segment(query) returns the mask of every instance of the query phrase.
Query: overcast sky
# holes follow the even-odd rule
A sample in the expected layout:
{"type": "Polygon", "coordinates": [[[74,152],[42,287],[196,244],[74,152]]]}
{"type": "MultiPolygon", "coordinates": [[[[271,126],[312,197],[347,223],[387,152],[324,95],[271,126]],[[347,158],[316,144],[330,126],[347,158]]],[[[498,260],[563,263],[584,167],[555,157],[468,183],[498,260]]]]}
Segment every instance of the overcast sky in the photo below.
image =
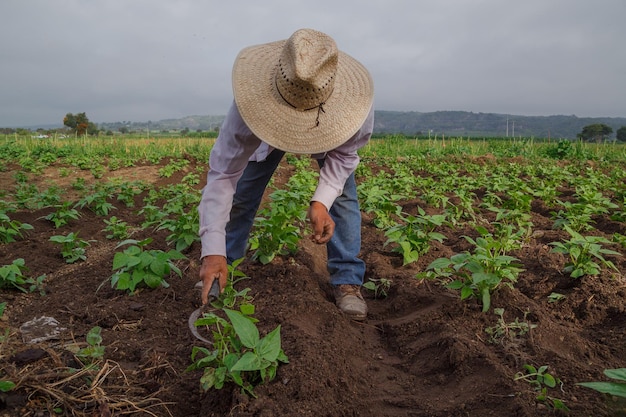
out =
{"type": "Polygon", "coordinates": [[[452,110],[529,115],[626,116],[626,0],[616,0],[251,0],[0,0],[0,128],[62,122],[64,114],[83,112],[95,123],[121,121],[149,121],[193,115],[224,115],[232,100],[231,69],[234,58],[242,47],[288,38],[296,29],[307,27],[329,33],[341,49],[368,66],[375,83],[377,110],[424,111],[452,110]]]}

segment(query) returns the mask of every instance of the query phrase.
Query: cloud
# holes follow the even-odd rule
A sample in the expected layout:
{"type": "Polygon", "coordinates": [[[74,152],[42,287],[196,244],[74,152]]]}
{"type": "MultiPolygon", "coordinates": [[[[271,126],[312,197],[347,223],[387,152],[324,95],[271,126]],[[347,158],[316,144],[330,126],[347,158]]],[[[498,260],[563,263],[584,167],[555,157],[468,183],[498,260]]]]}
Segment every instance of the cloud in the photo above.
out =
{"type": "Polygon", "coordinates": [[[287,38],[296,28],[312,27],[332,35],[341,49],[363,62],[371,71],[376,87],[377,109],[417,111],[460,110],[534,115],[575,114],[582,116],[626,116],[626,54],[622,53],[626,30],[626,4],[621,0],[567,0],[513,2],[452,0],[417,2],[409,0],[317,1],[285,0],[210,2],[195,0],[109,0],[105,2],[88,2],[77,0],[4,0],[0,6],[2,17],[0,59],[0,127],[60,122],[67,112],[86,112],[95,123],[125,120],[143,121],[197,114],[224,114],[232,99],[230,73],[236,54],[245,46],[287,38]]]}

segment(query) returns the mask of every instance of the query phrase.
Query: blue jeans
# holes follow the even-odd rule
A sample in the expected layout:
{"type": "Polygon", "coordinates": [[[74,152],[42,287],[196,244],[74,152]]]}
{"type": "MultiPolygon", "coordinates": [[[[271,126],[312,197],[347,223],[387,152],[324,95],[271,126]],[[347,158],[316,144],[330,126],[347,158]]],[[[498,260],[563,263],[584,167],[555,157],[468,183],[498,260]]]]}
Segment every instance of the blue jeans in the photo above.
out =
{"type": "MultiPolygon", "coordinates": [[[[330,275],[330,281],[331,285],[350,284],[362,285],[365,271],[365,263],[358,257],[361,247],[361,216],[354,176],[354,172],[347,180],[342,195],[337,198],[330,210],[330,214],[335,223],[335,230],[332,238],[327,244],[328,271],[330,275]]],[[[229,263],[245,256],[247,248],[249,235],[265,189],[274,172],[279,164],[285,152],[274,149],[263,162],[249,162],[242,176],[238,182],[230,215],[230,220],[226,227],[226,241],[227,259],[229,263]]],[[[324,160],[318,160],[319,167],[323,166],[324,160]]]]}

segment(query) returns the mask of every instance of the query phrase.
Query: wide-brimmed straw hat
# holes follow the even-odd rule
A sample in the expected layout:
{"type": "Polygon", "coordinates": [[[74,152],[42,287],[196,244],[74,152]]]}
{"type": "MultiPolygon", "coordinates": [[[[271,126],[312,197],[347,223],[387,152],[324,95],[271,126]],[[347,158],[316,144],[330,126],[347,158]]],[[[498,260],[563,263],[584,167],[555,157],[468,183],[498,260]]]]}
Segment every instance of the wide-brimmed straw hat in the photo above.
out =
{"type": "Polygon", "coordinates": [[[347,54],[339,51],[334,40],[326,34],[310,29],[302,29],[295,32],[289,39],[248,47],[239,52],[233,67],[233,87],[235,103],[245,123],[256,136],[273,147],[292,153],[319,153],[329,151],[344,143],[357,132],[370,112],[373,100],[373,84],[370,74],[362,64],[347,54]]]}

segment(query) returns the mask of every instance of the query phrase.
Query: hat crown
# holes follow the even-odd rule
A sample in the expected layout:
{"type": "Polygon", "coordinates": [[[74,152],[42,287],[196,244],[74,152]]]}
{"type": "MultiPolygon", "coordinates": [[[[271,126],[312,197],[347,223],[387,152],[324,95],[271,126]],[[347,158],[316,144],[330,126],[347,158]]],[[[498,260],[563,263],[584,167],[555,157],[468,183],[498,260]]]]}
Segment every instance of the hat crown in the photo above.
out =
{"type": "Polygon", "coordinates": [[[289,105],[298,110],[308,110],[313,109],[325,103],[333,91],[338,61],[339,51],[333,39],[324,33],[308,29],[303,29],[294,33],[285,43],[280,56],[275,76],[276,86],[280,95],[289,105]]]}

